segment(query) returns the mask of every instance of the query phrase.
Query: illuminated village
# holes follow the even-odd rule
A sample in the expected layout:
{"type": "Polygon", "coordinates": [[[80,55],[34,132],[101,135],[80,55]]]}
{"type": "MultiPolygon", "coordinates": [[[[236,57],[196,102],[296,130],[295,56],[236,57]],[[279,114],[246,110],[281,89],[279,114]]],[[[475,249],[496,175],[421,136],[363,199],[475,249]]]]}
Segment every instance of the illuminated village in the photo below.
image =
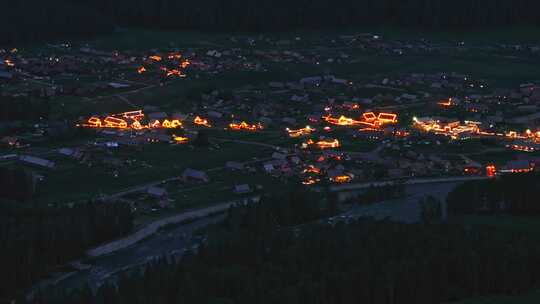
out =
{"type": "MultiPolygon", "coordinates": [[[[378,74],[357,77],[340,70],[357,61],[352,53],[309,50],[278,50],[276,46],[296,44],[296,39],[285,42],[265,38],[261,40],[230,38],[228,47],[167,48],[146,50],[104,50],[88,45],[54,44],[39,56],[14,48],[1,52],[0,76],[4,88],[2,96],[15,100],[48,100],[47,116],[38,111],[27,126],[15,132],[2,133],[0,164],[28,166],[35,174],[35,197],[46,200],[50,198],[76,202],[86,198],[75,193],[63,193],[49,186],[52,182],[68,181],[81,174],[92,179],[79,189],[88,192],[93,199],[112,195],[130,200],[144,214],[178,208],[195,200],[248,199],[287,185],[301,186],[317,192],[337,186],[360,187],[376,181],[402,182],[433,179],[490,178],[535,170],[540,150],[540,90],[538,81],[501,88],[491,85],[489,81],[458,72],[378,74]],[[280,62],[311,67],[317,72],[293,78],[285,73],[272,75],[272,67],[280,62]],[[227,77],[232,73],[265,78],[248,84],[227,77]],[[248,51],[245,46],[256,43],[269,48],[248,51]],[[48,145],[47,138],[59,138],[48,145]]],[[[366,51],[392,57],[404,48],[398,42],[382,40],[372,35],[333,37],[338,48],[358,44],[366,51]]],[[[452,54],[462,47],[432,44],[432,48],[452,54]]],[[[431,52],[410,41],[410,52],[416,55],[431,52]]],[[[302,43],[324,44],[323,40],[311,38],[302,43]]],[[[502,46],[485,52],[508,52],[502,46]]]]}
{"type": "MultiPolygon", "coordinates": [[[[410,237],[428,231],[427,235],[439,229],[452,234],[462,225],[464,234],[471,235],[470,224],[493,216],[488,235],[520,214],[530,216],[522,209],[523,195],[537,184],[540,171],[540,71],[540,44],[473,43],[449,38],[396,38],[378,33],[337,32],[252,34],[216,34],[161,32],[118,29],[111,37],[0,47],[0,200],[19,214],[18,206],[36,208],[36,221],[48,224],[42,214],[49,212],[62,223],[54,227],[54,238],[39,235],[40,228],[23,219],[16,224],[35,234],[21,249],[30,259],[12,253],[13,259],[27,264],[50,239],[61,240],[67,227],[76,226],[71,233],[84,235],[85,247],[66,251],[70,261],[47,266],[35,281],[36,285],[68,290],[88,284],[90,291],[152,264],[173,261],[198,263],[222,248],[246,245],[245,238],[260,244],[260,235],[271,235],[292,245],[303,243],[306,229],[327,229],[350,240],[365,239],[372,234],[371,224],[392,237],[379,244],[373,257],[384,265],[389,240],[420,257],[418,262],[444,266],[464,259],[425,259],[409,243],[410,238],[396,239],[392,235],[411,227],[410,237]],[[349,238],[345,225],[358,225],[361,238],[349,238]],[[102,240],[100,231],[116,230],[114,235],[102,240]],[[243,234],[241,243],[234,240],[237,234],[243,234]],[[36,249],[28,250],[26,245],[35,243],[36,249]],[[451,219],[455,210],[464,213],[451,219]],[[180,259],[193,252],[193,259],[180,259]]],[[[237,270],[236,259],[252,252],[245,248],[235,251],[223,265],[232,271],[200,272],[226,288],[236,284],[223,279],[237,270]]],[[[386,302],[405,302],[396,295],[409,290],[391,282],[391,293],[374,281],[371,288],[385,294],[386,302]]],[[[321,302],[351,302],[346,294],[341,298],[321,297],[321,302]]],[[[515,255],[503,251],[502,257],[489,263],[505,265],[504,260],[515,255]]],[[[463,253],[477,258],[470,242],[465,242],[463,253]]],[[[263,289],[272,275],[253,281],[263,289]]],[[[366,247],[353,241],[350,245],[362,255],[366,247]]],[[[317,243],[339,248],[339,244],[320,238],[317,243]]],[[[206,302],[238,303],[219,297],[206,302]]],[[[305,286],[330,286],[331,280],[305,286]]],[[[27,235],[16,233],[15,245],[27,235]]],[[[293,279],[304,285],[304,275],[293,279]]],[[[436,247],[444,251],[450,241],[436,247]]],[[[170,276],[160,276],[158,282],[165,282],[170,276]]],[[[513,232],[500,240],[514,239],[513,232]]],[[[265,302],[281,302],[270,296],[265,302]]],[[[391,281],[399,276],[383,276],[391,281]]],[[[416,301],[431,303],[426,297],[416,301]]],[[[350,276],[339,276],[345,283],[350,276]]],[[[434,283],[427,290],[440,288],[434,283]]]]}

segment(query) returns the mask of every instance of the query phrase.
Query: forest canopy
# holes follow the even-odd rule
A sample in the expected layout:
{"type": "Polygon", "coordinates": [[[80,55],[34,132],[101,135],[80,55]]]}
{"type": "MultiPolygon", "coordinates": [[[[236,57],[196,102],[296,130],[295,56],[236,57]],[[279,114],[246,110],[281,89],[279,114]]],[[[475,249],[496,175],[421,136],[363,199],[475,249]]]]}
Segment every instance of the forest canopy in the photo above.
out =
{"type": "Polygon", "coordinates": [[[322,304],[367,303],[445,303],[480,295],[502,294],[511,295],[522,293],[537,287],[540,282],[540,245],[534,237],[489,229],[473,229],[447,224],[406,224],[366,219],[331,225],[311,220],[331,212],[316,207],[298,193],[285,198],[262,200],[260,204],[230,208],[224,222],[209,230],[207,240],[198,251],[188,254],[178,261],[164,258],[148,266],[142,274],[121,277],[116,284],[105,284],[94,295],[87,289],[76,291],[58,290],[47,294],[48,303],[245,303],[318,303],[322,304]]]}
{"type": "Polygon", "coordinates": [[[86,249],[99,244],[124,235],[130,232],[132,228],[132,217],[131,208],[128,204],[115,202],[105,203],[89,203],[72,206],[49,207],[34,205],[25,205],[4,203],[0,204],[0,243],[4,246],[0,253],[0,268],[3,272],[0,276],[0,303],[3,303],[4,297],[15,294],[28,287],[44,275],[71,260],[82,257],[86,249]]]}

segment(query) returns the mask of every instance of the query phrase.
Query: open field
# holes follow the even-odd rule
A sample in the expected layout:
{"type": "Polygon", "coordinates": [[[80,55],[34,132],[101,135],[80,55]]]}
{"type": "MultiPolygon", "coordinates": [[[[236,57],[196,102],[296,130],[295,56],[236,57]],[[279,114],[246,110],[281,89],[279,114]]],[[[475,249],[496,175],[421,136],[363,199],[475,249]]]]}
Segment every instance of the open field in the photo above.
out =
{"type": "Polygon", "coordinates": [[[224,144],[218,149],[210,149],[206,148],[194,149],[184,146],[154,145],[148,145],[135,154],[121,149],[114,156],[132,163],[118,168],[110,168],[98,165],[89,168],[67,159],[62,161],[56,170],[43,172],[47,177],[45,181],[39,188],[37,200],[47,203],[77,201],[85,200],[119,192],[124,189],[180,175],[185,168],[193,168],[203,170],[218,167],[223,167],[226,161],[248,161],[256,157],[267,157],[271,154],[271,150],[255,147],[248,149],[239,149],[233,144],[224,144]]]}
{"type": "MultiPolygon", "coordinates": [[[[392,27],[355,27],[336,30],[302,30],[287,32],[279,32],[262,35],[273,37],[280,40],[295,37],[302,37],[304,42],[322,37],[328,37],[335,36],[337,32],[341,35],[352,35],[360,33],[369,33],[378,34],[384,37],[395,40],[406,39],[426,39],[437,42],[447,42],[452,41],[459,42],[463,41],[474,44],[509,43],[532,43],[537,42],[537,38],[540,33],[540,29],[528,27],[515,27],[493,28],[484,30],[442,31],[444,30],[422,31],[392,27]]],[[[197,47],[228,46],[233,45],[230,38],[235,36],[239,40],[243,37],[256,37],[262,34],[252,33],[237,33],[233,34],[221,33],[206,33],[194,31],[177,32],[173,31],[156,31],[133,28],[129,29],[118,29],[115,33],[89,41],[105,49],[116,50],[132,50],[138,48],[142,50],[158,47],[197,47]]]]}

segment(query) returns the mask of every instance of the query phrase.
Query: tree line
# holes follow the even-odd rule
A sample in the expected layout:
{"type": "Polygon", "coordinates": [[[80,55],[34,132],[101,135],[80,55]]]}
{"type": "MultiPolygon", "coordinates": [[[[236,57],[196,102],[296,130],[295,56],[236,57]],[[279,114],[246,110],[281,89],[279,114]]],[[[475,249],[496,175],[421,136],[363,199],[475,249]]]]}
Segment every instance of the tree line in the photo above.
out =
{"type": "Polygon", "coordinates": [[[265,0],[257,1],[239,0],[234,2],[223,0],[205,0],[194,2],[181,2],[173,0],[156,1],[152,0],[117,0],[113,1],[101,0],[76,0],[80,3],[88,5],[92,3],[101,11],[112,15],[119,21],[130,24],[154,27],[234,30],[249,31],[304,28],[340,27],[358,25],[401,25],[431,27],[457,27],[505,25],[510,24],[538,24],[538,10],[540,6],[536,0],[499,0],[495,1],[485,0],[411,0],[407,1],[395,0],[298,0],[294,1],[280,0],[265,0]]]}
{"type": "MultiPolygon", "coordinates": [[[[142,274],[121,277],[115,284],[104,285],[95,294],[88,289],[71,292],[60,290],[51,293],[42,303],[168,303],[250,303],[338,304],[353,303],[380,304],[419,303],[443,303],[480,295],[503,294],[511,295],[528,291],[540,283],[540,244],[530,237],[480,228],[474,230],[447,224],[430,225],[424,224],[410,225],[392,222],[362,219],[347,223],[330,224],[313,222],[315,209],[321,216],[330,205],[322,204],[320,208],[299,202],[295,207],[284,208],[285,202],[267,199],[256,205],[231,208],[224,223],[208,230],[208,238],[198,251],[184,256],[180,261],[164,258],[148,266],[142,274]]],[[[302,197],[290,196],[295,200],[302,197]]]]}
{"type": "Polygon", "coordinates": [[[31,41],[32,39],[101,33],[112,30],[114,24],[166,29],[186,29],[212,31],[237,31],[250,32],[301,29],[310,29],[367,25],[392,25],[430,28],[462,28],[513,25],[538,25],[540,21],[540,2],[533,0],[404,0],[300,0],[294,1],[280,0],[238,1],[215,0],[187,1],[165,0],[57,0],[50,1],[30,0],[21,0],[11,5],[6,18],[0,19],[0,43],[9,43],[19,40],[31,41]]]}
{"type": "Polygon", "coordinates": [[[5,5],[2,10],[2,18],[0,18],[0,45],[11,45],[22,42],[30,42],[43,41],[51,39],[60,39],[85,37],[91,35],[106,33],[113,30],[113,21],[108,15],[98,11],[93,5],[84,5],[73,0],[49,0],[45,1],[37,0],[17,0],[5,5]]]}
{"type": "Polygon", "coordinates": [[[5,300],[28,287],[41,277],[49,273],[54,269],[69,261],[83,256],[85,250],[100,243],[122,236],[130,232],[132,228],[132,218],[131,207],[125,203],[89,203],[72,206],[37,206],[4,203],[0,205],[0,243],[3,247],[0,251],[0,302],[5,300]]]}
{"type": "Polygon", "coordinates": [[[540,194],[540,174],[536,173],[529,173],[527,174],[521,174],[507,175],[497,179],[467,182],[460,185],[450,192],[447,198],[448,212],[452,214],[493,213],[508,213],[516,215],[524,214],[529,215],[540,215],[540,205],[537,200],[540,194]]]}

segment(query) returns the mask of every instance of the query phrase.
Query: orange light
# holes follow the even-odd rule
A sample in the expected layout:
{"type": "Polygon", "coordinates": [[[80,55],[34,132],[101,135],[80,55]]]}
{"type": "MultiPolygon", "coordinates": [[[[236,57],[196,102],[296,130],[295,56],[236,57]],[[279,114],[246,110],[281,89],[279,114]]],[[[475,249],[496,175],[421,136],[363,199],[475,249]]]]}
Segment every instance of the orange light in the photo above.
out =
{"type": "Polygon", "coordinates": [[[196,116],[193,122],[197,125],[201,125],[207,127],[211,127],[211,125],[208,121],[207,119],[204,119],[198,116],[196,116]]]}
{"type": "Polygon", "coordinates": [[[92,117],[88,119],[87,124],[90,127],[94,127],[98,128],[102,126],[102,124],[101,120],[97,117],[92,117]]]}
{"type": "Polygon", "coordinates": [[[381,123],[379,124],[397,123],[397,114],[390,113],[386,113],[382,112],[384,113],[379,113],[377,120],[381,123]]]}
{"type": "Polygon", "coordinates": [[[530,147],[525,145],[521,145],[513,144],[514,145],[509,145],[509,146],[512,150],[526,152],[534,152],[535,150],[535,148],[534,147],[530,147]]]}
{"type": "Polygon", "coordinates": [[[509,131],[506,135],[508,137],[512,138],[516,138],[517,136],[517,132],[513,131],[509,131]]]}
{"type": "Polygon", "coordinates": [[[535,137],[531,131],[530,130],[526,130],[525,134],[521,133],[519,133],[516,131],[508,131],[505,135],[506,137],[514,139],[526,139],[530,137],[535,137]]]}
{"type": "Polygon", "coordinates": [[[360,108],[360,107],[357,103],[353,103],[351,104],[343,105],[344,107],[350,110],[356,110],[360,108]]]}
{"type": "Polygon", "coordinates": [[[155,120],[149,124],[149,127],[152,128],[160,128],[161,126],[161,122],[159,120],[155,120]]]}
{"type": "Polygon", "coordinates": [[[333,141],[320,141],[316,143],[319,147],[323,149],[326,148],[335,148],[340,147],[340,142],[336,139],[333,141]]]}
{"type": "Polygon", "coordinates": [[[174,120],[170,121],[167,119],[166,119],[161,123],[161,127],[171,129],[177,128],[182,126],[182,123],[178,120],[174,120]]]}
{"type": "Polygon", "coordinates": [[[138,120],[136,120],[131,124],[131,128],[137,130],[142,130],[144,128],[138,120]]]}
{"type": "Polygon", "coordinates": [[[486,167],[486,175],[489,177],[495,177],[496,173],[497,170],[495,165],[491,164],[487,166],[486,167]]]}
{"type": "Polygon", "coordinates": [[[377,117],[373,112],[365,112],[367,113],[363,113],[363,117],[365,121],[370,122],[374,121],[378,118],[377,117]]]}
{"type": "Polygon", "coordinates": [[[338,118],[334,118],[330,116],[332,115],[327,115],[329,116],[324,116],[323,119],[329,123],[336,125],[346,126],[350,126],[359,124],[362,122],[343,116],[343,115],[338,118]]]}
{"type": "Polygon", "coordinates": [[[305,185],[312,185],[317,183],[320,182],[320,179],[311,177],[308,177],[306,180],[302,181],[302,184],[305,185]]]}
{"type": "Polygon", "coordinates": [[[186,75],[181,72],[182,71],[175,69],[171,69],[173,70],[169,70],[166,72],[166,76],[168,77],[175,76],[182,77],[186,77],[186,75]]]}
{"type": "Polygon", "coordinates": [[[152,55],[154,56],[150,56],[149,58],[157,62],[158,62],[162,61],[162,57],[158,55],[152,55]]]}
{"type": "Polygon", "coordinates": [[[5,59],[4,62],[6,66],[10,67],[14,67],[16,65],[9,59],[5,59]]]}
{"type": "Polygon", "coordinates": [[[457,139],[462,134],[470,133],[472,134],[487,135],[491,135],[488,133],[482,132],[479,127],[480,123],[473,121],[466,121],[462,124],[460,121],[456,121],[445,123],[438,121],[433,120],[421,121],[415,117],[413,120],[416,127],[424,131],[447,136],[451,137],[453,139],[457,139]]]}
{"type": "Polygon", "coordinates": [[[142,66],[137,69],[138,74],[144,74],[142,73],[146,72],[146,68],[142,66]]]}
{"type": "Polygon", "coordinates": [[[335,139],[332,141],[326,141],[322,140],[322,141],[315,142],[311,139],[310,139],[303,145],[306,147],[312,146],[316,146],[321,149],[336,148],[340,147],[340,142],[336,139],[335,139]]]}
{"type": "Polygon", "coordinates": [[[183,56],[179,53],[172,53],[168,55],[168,59],[172,60],[175,59],[181,59],[182,57],[183,56]]]}
{"type": "Polygon", "coordinates": [[[252,131],[256,131],[260,129],[263,129],[262,125],[258,124],[249,124],[244,121],[240,122],[242,123],[236,124],[238,123],[233,123],[229,124],[229,128],[233,130],[241,130],[252,131]]]}
{"type": "Polygon", "coordinates": [[[181,62],[180,65],[181,68],[184,69],[186,68],[191,64],[189,60],[185,60],[181,62]]]}
{"type": "Polygon", "coordinates": [[[292,130],[288,128],[286,130],[288,133],[290,137],[295,138],[311,134],[316,129],[312,129],[310,126],[306,126],[305,128],[300,129],[292,130]]]}
{"type": "Polygon", "coordinates": [[[438,102],[438,106],[439,105],[443,107],[449,107],[453,106],[453,103],[452,98],[447,98],[449,99],[438,102]]]}
{"type": "Polygon", "coordinates": [[[335,183],[347,183],[351,181],[353,179],[350,176],[346,175],[341,175],[333,178],[331,178],[331,181],[335,183]]]}
{"type": "Polygon", "coordinates": [[[132,111],[121,113],[111,115],[106,117],[103,121],[98,117],[94,116],[88,119],[86,123],[80,125],[84,127],[101,128],[111,128],[124,129],[129,127],[134,130],[139,130],[155,128],[168,128],[173,129],[182,127],[182,122],[176,119],[174,120],[165,119],[163,123],[158,120],[154,120],[148,124],[144,125],[141,122],[145,116],[142,110],[138,110],[136,111],[132,111]],[[128,120],[133,122],[128,126],[128,120]]]}
{"type": "Polygon", "coordinates": [[[397,131],[393,134],[397,137],[406,137],[410,135],[410,132],[406,131],[399,130],[397,131]]]}
{"type": "Polygon", "coordinates": [[[321,169],[314,166],[313,165],[309,165],[308,167],[303,170],[303,173],[308,173],[319,174],[321,173],[321,169]]]}
{"type": "Polygon", "coordinates": [[[397,123],[397,114],[389,113],[382,112],[377,115],[373,112],[365,112],[367,113],[363,113],[362,117],[363,119],[360,123],[366,126],[369,128],[377,129],[386,124],[393,124],[397,123]]]}
{"type": "Polygon", "coordinates": [[[116,128],[123,129],[127,128],[127,123],[125,120],[118,118],[110,116],[109,116],[104,119],[105,125],[105,127],[110,128],[116,128]]]}
{"type": "Polygon", "coordinates": [[[181,144],[186,143],[190,140],[188,139],[190,138],[184,137],[173,135],[173,138],[175,142],[181,144]]]}
{"type": "Polygon", "coordinates": [[[125,112],[117,115],[129,119],[136,120],[140,120],[144,118],[144,115],[142,110],[136,110],[138,111],[133,111],[125,112]]]}
{"type": "Polygon", "coordinates": [[[441,134],[452,138],[457,139],[460,134],[467,132],[483,136],[491,136],[511,139],[532,140],[536,142],[540,141],[540,132],[533,132],[528,129],[521,133],[513,130],[508,131],[505,133],[484,132],[480,127],[481,123],[474,121],[464,121],[464,123],[457,121],[445,123],[433,120],[420,120],[414,116],[413,120],[416,127],[426,132],[431,132],[437,134],[441,134]]]}

